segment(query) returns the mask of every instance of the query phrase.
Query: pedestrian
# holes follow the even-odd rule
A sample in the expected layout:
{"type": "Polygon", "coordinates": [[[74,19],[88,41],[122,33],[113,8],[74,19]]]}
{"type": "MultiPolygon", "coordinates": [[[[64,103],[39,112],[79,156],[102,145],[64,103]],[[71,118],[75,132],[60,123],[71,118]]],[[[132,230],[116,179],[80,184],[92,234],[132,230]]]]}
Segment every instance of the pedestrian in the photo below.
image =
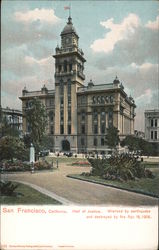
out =
{"type": "Polygon", "coordinates": [[[58,170],[58,158],[56,161],[57,168],[58,170]]]}

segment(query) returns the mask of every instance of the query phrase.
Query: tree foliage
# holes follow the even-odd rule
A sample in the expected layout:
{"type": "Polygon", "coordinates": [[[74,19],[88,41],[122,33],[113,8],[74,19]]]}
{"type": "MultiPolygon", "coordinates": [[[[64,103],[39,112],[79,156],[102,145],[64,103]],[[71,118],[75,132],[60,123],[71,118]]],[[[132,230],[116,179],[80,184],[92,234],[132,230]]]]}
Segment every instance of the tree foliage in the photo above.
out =
{"type": "Polygon", "coordinates": [[[24,144],[21,139],[11,136],[5,136],[0,139],[0,160],[12,160],[12,162],[14,158],[21,160],[26,160],[30,157],[28,157],[28,153],[24,145],[24,144]]]}
{"type": "Polygon", "coordinates": [[[36,149],[36,151],[38,151],[40,143],[41,143],[42,139],[45,134],[46,129],[47,125],[47,115],[46,110],[44,106],[38,98],[34,98],[32,101],[31,106],[25,110],[26,119],[29,124],[30,128],[30,134],[31,140],[34,145],[36,149]]]}
{"type": "Polygon", "coordinates": [[[115,148],[118,144],[120,140],[119,137],[119,132],[117,128],[113,126],[109,127],[107,130],[107,134],[105,138],[105,140],[106,144],[112,149],[115,148]]]}
{"type": "Polygon", "coordinates": [[[153,151],[154,151],[152,144],[149,142],[148,142],[141,138],[138,138],[132,135],[127,135],[123,141],[121,142],[121,146],[128,146],[128,148],[130,151],[134,151],[136,152],[140,150],[143,155],[153,155],[153,151]]]}

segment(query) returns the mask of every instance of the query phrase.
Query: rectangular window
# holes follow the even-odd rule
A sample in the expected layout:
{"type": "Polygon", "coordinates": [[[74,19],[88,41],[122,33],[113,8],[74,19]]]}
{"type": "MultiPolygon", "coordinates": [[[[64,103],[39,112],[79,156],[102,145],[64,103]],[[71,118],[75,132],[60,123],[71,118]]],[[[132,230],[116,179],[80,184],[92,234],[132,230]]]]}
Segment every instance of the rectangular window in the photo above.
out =
{"type": "Polygon", "coordinates": [[[58,67],[59,74],[61,72],[62,66],[60,64],[58,67]]]}
{"type": "Polygon", "coordinates": [[[53,103],[53,99],[50,99],[50,106],[53,106],[54,102],[53,103]]]}
{"type": "Polygon", "coordinates": [[[64,134],[64,126],[62,125],[60,125],[60,134],[64,134]]]}
{"type": "Polygon", "coordinates": [[[103,124],[101,124],[101,133],[104,134],[105,132],[105,123],[103,124]]]}
{"type": "Polygon", "coordinates": [[[157,119],[155,119],[155,127],[157,127],[157,119]]]}
{"type": "Polygon", "coordinates": [[[154,133],[154,139],[157,140],[157,131],[154,131],[155,135],[154,133]]]}
{"type": "Polygon", "coordinates": [[[68,134],[71,134],[71,125],[69,123],[68,128],[68,134]]]}
{"type": "Polygon", "coordinates": [[[72,69],[72,64],[69,64],[69,70],[71,73],[72,69]]]}
{"type": "Polygon", "coordinates": [[[62,123],[64,120],[64,113],[62,109],[60,112],[60,119],[62,123]]]}
{"type": "Polygon", "coordinates": [[[71,121],[71,110],[68,110],[68,121],[71,121]]]}
{"type": "Polygon", "coordinates": [[[153,119],[151,119],[151,127],[153,127],[153,119]]]}
{"type": "Polygon", "coordinates": [[[61,97],[60,100],[60,104],[63,105],[63,97],[61,97]]]}
{"type": "Polygon", "coordinates": [[[94,126],[94,134],[98,134],[98,125],[96,123],[94,126]]]}
{"type": "Polygon", "coordinates": [[[50,134],[54,134],[53,127],[53,125],[51,125],[50,128],[50,134]]]}
{"type": "Polygon", "coordinates": [[[94,138],[94,146],[97,146],[98,142],[97,143],[97,138],[94,138]]]}
{"type": "Polygon", "coordinates": [[[85,125],[82,125],[81,128],[81,133],[84,134],[85,134],[85,125]]]}
{"type": "Polygon", "coordinates": [[[104,146],[104,138],[101,138],[101,146],[104,146]]]}
{"type": "Polygon", "coordinates": [[[151,131],[151,139],[153,139],[153,131],[151,131]]]}
{"type": "Polygon", "coordinates": [[[81,138],[81,145],[84,146],[85,145],[85,141],[84,138],[81,138]]]}

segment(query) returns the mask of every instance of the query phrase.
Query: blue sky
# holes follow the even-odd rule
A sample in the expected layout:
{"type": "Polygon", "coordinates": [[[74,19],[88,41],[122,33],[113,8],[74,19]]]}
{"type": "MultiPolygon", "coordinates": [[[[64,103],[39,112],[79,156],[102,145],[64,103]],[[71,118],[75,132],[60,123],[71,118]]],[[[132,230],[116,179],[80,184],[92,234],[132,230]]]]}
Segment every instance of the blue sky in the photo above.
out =
{"type": "Polygon", "coordinates": [[[64,6],[71,4],[71,13],[74,26],[80,38],[79,45],[84,52],[86,60],[85,67],[86,80],[85,85],[92,78],[95,84],[106,83],[112,82],[117,73],[119,78],[123,83],[126,92],[134,97],[137,106],[136,113],[137,113],[135,125],[137,129],[144,130],[144,109],[157,108],[158,103],[157,96],[158,77],[159,41],[159,19],[158,14],[159,6],[157,1],[68,1],[10,1],[6,0],[2,2],[2,14],[1,18],[2,26],[1,50],[2,84],[2,107],[8,106],[12,108],[21,108],[21,102],[18,98],[21,94],[22,89],[26,86],[28,90],[38,90],[45,83],[49,89],[54,87],[54,61],[53,56],[57,43],[60,44],[60,34],[67,20],[68,15],[68,11],[64,10],[64,6]]]}

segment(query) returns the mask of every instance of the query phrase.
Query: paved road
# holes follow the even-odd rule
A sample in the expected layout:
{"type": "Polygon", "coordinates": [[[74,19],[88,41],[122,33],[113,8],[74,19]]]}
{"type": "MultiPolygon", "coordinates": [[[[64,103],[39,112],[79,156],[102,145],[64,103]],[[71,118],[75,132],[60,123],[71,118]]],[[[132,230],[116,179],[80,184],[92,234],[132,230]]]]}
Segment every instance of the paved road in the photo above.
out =
{"type": "Polygon", "coordinates": [[[147,196],[134,193],[100,185],[73,179],[66,177],[67,174],[75,174],[88,171],[91,169],[88,167],[81,167],[69,166],[61,163],[58,169],[51,172],[40,172],[32,174],[30,173],[20,173],[8,174],[8,179],[13,180],[22,181],[33,184],[47,191],[65,199],[71,203],[74,203],[82,205],[116,205],[135,206],[154,205],[158,205],[158,199],[152,198],[147,196]]]}

